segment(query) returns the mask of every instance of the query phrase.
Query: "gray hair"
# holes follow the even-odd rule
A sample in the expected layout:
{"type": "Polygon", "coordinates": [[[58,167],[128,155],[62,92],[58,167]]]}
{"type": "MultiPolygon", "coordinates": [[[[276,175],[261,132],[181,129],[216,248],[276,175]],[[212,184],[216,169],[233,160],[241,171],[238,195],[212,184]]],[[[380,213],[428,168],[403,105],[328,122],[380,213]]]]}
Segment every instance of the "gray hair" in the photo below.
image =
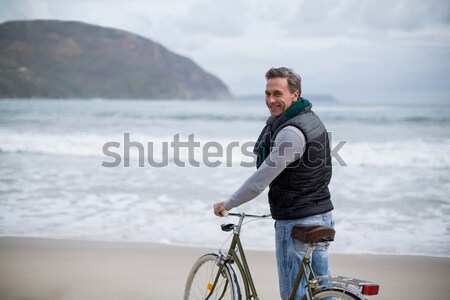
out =
{"type": "Polygon", "coordinates": [[[281,68],[272,68],[266,72],[265,76],[267,81],[268,80],[274,78],[287,78],[288,86],[290,92],[293,93],[298,90],[301,96],[301,77],[292,70],[292,69],[284,67],[279,67],[281,68]]]}

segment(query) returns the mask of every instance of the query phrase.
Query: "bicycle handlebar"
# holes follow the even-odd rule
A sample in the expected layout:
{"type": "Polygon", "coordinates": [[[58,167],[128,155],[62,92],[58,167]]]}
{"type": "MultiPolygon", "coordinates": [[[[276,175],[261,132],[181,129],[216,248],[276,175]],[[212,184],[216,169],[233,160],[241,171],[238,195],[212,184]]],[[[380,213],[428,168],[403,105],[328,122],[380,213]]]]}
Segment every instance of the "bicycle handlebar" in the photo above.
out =
{"type": "Polygon", "coordinates": [[[241,217],[246,216],[244,217],[261,218],[266,218],[271,217],[271,214],[267,214],[259,215],[243,213],[242,212],[236,213],[231,213],[225,210],[225,211],[222,212],[222,214],[224,217],[231,216],[241,217]]]}

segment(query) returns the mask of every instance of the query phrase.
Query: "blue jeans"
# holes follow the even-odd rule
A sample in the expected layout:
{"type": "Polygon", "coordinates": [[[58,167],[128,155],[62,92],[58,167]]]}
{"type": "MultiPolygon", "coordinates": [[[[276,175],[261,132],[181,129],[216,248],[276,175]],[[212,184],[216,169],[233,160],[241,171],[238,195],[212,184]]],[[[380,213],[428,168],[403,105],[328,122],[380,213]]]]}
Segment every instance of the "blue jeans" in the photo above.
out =
{"type": "MultiPolygon", "coordinates": [[[[334,228],[334,224],[331,211],[326,213],[320,214],[294,220],[275,220],[276,254],[279,279],[280,295],[283,300],[287,300],[291,293],[295,279],[298,273],[300,265],[307,248],[307,244],[304,244],[299,241],[292,238],[291,233],[294,225],[321,225],[334,228]]],[[[323,243],[322,247],[316,248],[313,252],[311,260],[313,270],[316,276],[324,276],[329,275],[328,264],[328,243],[323,243]]],[[[306,283],[303,277],[298,290],[295,299],[299,299],[306,293],[306,283]]]]}

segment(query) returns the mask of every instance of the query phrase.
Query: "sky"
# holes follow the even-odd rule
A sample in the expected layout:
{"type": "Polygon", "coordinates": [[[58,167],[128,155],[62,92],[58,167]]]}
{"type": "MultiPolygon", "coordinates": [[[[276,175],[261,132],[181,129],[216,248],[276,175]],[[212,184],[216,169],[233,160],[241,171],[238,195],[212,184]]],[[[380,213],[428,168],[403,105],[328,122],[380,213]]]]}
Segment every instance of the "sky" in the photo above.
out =
{"type": "Polygon", "coordinates": [[[0,23],[12,20],[45,19],[74,20],[133,32],[161,44],[176,53],[190,58],[205,70],[219,77],[235,96],[259,94],[263,97],[265,86],[264,74],[270,67],[288,66],[302,76],[302,89],[305,94],[328,94],[343,102],[362,103],[450,103],[450,0],[286,0],[280,1],[258,0],[230,0],[226,1],[194,0],[0,0],[0,23]]]}

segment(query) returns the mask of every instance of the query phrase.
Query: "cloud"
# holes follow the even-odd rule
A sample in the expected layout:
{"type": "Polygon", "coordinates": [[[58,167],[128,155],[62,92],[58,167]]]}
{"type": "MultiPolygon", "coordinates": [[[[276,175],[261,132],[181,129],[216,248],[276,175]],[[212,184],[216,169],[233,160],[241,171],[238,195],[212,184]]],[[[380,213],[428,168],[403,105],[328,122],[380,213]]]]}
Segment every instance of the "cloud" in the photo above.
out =
{"type": "Polygon", "coordinates": [[[346,0],[342,1],[324,0],[317,0],[315,1],[302,1],[296,6],[297,12],[288,24],[291,33],[295,33],[299,35],[322,35],[326,36],[335,35],[347,35],[356,34],[369,31],[384,32],[387,30],[402,31],[408,31],[419,30],[426,27],[433,26],[448,26],[450,21],[450,1],[400,0],[393,1],[389,0],[381,0],[377,1],[365,0],[346,0]]]}
{"type": "Polygon", "coordinates": [[[208,1],[204,1],[194,2],[185,13],[173,19],[173,24],[175,24],[184,32],[190,34],[209,34],[217,36],[241,36],[245,31],[248,18],[249,6],[249,2],[244,2],[238,5],[232,1],[208,1]]]}

